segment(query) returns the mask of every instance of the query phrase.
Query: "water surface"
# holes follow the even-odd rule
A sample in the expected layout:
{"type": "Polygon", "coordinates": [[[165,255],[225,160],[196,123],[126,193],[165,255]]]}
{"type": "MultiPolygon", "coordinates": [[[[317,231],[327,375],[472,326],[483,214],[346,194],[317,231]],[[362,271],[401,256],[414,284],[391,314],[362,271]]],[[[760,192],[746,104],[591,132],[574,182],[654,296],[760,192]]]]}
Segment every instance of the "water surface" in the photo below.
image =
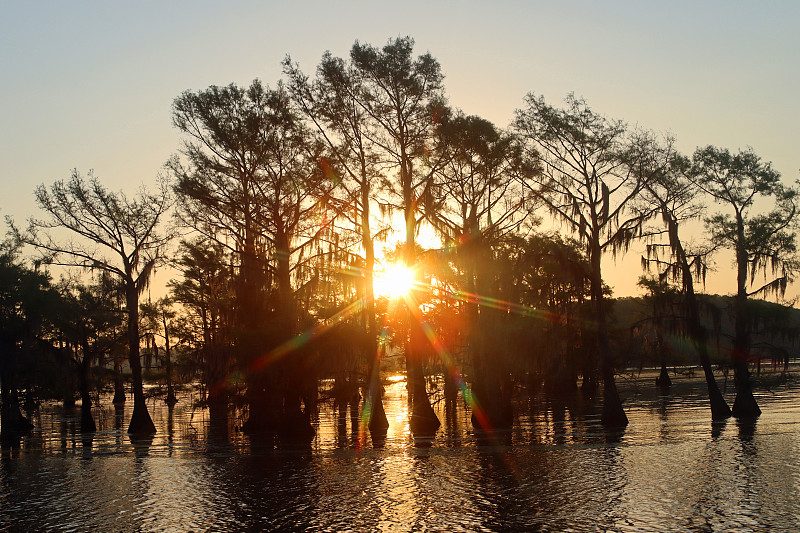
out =
{"type": "Polygon", "coordinates": [[[475,437],[465,405],[435,405],[444,425],[430,442],[415,442],[408,429],[408,409],[403,380],[389,383],[384,403],[391,424],[384,447],[377,449],[349,415],[340,420],[331,405],[321,405],[313,445],[307,450],[273,450],[239,432],[243,412],[211,410],[192,406],[198,393],[186,392],[171,411],[159,398],[148,403],[159,433],[150,441],[132,441],[124,431],[131,409],[96,408],[99,431],[90,437],[80,435],[78,411],[66,412],[56,404],[44,405],[32,416],[37,428],[14,447],[3,448],[0,463],[0,530],[25,531],[682,531],[800,531],[800,384],[793,382],[760,388],[757,397],[764,414],[753,424],[739,424],[735,419],[712,425],[701,379],[677,376],[670,394],[663,395],[652,385],[653,375],[644,374],[619,380],[630,424],[624,431],[605,432],[599,423],[599,407],[578,395],[556,399],[520,400],[516,410],[517,423],[511,432],[487,443],[475,437]]]}

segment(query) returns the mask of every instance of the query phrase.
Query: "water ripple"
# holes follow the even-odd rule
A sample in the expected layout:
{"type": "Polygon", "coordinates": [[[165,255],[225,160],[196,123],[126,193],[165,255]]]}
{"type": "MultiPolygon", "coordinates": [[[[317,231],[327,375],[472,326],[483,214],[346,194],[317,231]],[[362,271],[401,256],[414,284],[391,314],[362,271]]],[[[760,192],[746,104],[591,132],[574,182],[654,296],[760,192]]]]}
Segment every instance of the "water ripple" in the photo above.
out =
{"type": "Polygon", "coordinates": [[[160,432],[150,441],[131,441],[113,410],[98,410],[99,432],[88,438],[76,432],[75,416],[54,405],[41,410],[34,433],[0,455],[0,530],[83,531],[545,531],[757,531],[799,531],[800,523],[800,388],[788,385],[758,396],[765,414],[752,426],[731,421],[711,425],[701,382],[683,383],[679,396],[660,396],[646,387],[645,377],[626,383],[626,408],[631,424],[624,432],[608,433],[600,426],[598,406],[577,398],[567,400],[541,399],[517,405],[518,426],[494,446],[480,445],[470,428],[469,413],[462,404],[428,447],[417,447],[407,430],[407,407],[401,385],[387,388],[386,409],[393,423],[384,448],[374,448],[348,424],[342,433],[332,408],[323,407],[316,422],[318,434],[310,450],[276,450],[258,447],[239,431],[241,412],[230,412],[219,421],[186,398],[172,412],[154,402],[151,409],[160,432]]]}

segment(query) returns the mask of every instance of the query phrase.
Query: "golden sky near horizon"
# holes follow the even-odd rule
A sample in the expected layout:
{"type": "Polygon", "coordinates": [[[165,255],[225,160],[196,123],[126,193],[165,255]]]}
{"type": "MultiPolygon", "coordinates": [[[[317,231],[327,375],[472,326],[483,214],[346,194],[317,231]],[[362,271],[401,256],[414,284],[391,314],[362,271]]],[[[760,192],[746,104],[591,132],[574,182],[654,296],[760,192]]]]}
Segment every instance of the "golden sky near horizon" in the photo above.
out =
{"type": "MultiPolygon", "coordinates": [[[[256,77],[273,86],[281,77],[280,61],[288,54],[311,74],[325,49],[344,57],[355,40],[382,46],[389,37],[412,35],[419,53],[430,51],[441,63],[450,104],[506,127],[531,90],[556,105],[569,91],[585,98],[596,112],[645,128],[674,133],[680,149],[689,154],[698,146],[712,144],[734,150],[751,146],[790,182],[799,176],[800,107],[795,100],[800,79],[800,36],[795,27],[800,17],[800,2],[605,2],[578,1],[414,2],[145,2],[126,4],[103,2],[5,2],[0,5],[0,215],[11,215],[18,223],[37,212],[32,194],[36,185],[67,178],[74,167],[84,173],[91,169],[110,189],[133,193],[142,184],[151,185],[166,159],[179,150],[180,137],[171,124],[170,106],[180,92],[231,83],[247,84],[256,77]]],[[[636,294],[640,267],[636,249],[622,261],[606,261],[605,278],[619,296],[636,294]]],[[[720,255],[706,291],[726,294],[733,290],[730,259],[720,255]]]]}

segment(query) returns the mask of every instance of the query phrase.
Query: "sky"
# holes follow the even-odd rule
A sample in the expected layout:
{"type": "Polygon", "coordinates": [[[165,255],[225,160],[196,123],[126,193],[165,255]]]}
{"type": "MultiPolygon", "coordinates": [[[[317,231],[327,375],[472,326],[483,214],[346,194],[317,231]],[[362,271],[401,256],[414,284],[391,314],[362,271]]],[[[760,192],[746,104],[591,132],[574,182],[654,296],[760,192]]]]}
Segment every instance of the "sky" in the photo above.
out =
{"type": "MultiPolygon", "coordinates": [[[[287,54],[310,74],[326,50],[345,57],[356,40],[378,46],[397,36],[413,36],[418,53],[430,52],[441,64],[450,105],[506,127],[531,91],[556,105],[570,92],[585,98],[594,111],[639,127],[674,134],[679,149],[690,155],[696,147],[711,144],[734,151],[751,147],[791,183],[800,176],[800,106],[797,100],[800,83],[800,1],[711,1],[697,2],[496,0],[492,2],[452,1],[361,2],[273,1],[68,2],[0,0],[0,214],[21,222],[38,212],[32,192],[37,185],[68,178],[72,169],[93,172],[108,188],[132,194],[142,185],[152,186],[165,161],[179,150],[181,138],[171,122],[171,102],[184,91],[205,89],[210,85],[249,84],[255,77],[272,86],[281,78],[281,61],[287,54]]],[[[638,293],[639,254],[635,248],[623,261],[605,261],[604,276],[619,297],[638,293]]],[[[720,256],[705,291],[726,294],[735,290],[730,257],[720,256]]]]}

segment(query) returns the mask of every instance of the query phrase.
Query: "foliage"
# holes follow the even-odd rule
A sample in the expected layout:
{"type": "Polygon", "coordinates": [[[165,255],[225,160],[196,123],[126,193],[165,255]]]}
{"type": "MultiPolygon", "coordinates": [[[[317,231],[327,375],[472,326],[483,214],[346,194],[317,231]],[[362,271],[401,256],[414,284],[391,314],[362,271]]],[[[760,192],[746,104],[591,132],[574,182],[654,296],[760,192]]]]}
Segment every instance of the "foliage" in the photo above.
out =
{"type": "Polygon", "coordinates": [[[110,192],[94,177],[84,180],[75,170],[68,181],[57,181],[48,189],[42,185],[36,189],[36,200],[49,217],[45,220],[31,219],[26,233],[16,232],[21,241],[36,246],[42,253],[42,261],[53,264],[102,271],[120,280],[126,303],[129,359],[133,376],[134,410],[129,431],[133,433],[153,433],[155,429],[146,407],[143,389],[139,351],[139,331],[138,310],[139,298],[146,288],[157,265],[163,261],[166,246],[172,236],[171,231],[160,232],[159,227],[171,206],[171,198],[166,182],[161,179],[157,193],[150,193],[142,189],[134,200],[129,200],[122,192],[116,193],[110,192]],[[63,229],[69,232],[70,238],[57,241],[52,232],[63,229]]]}
{"type": "Polygon", "coordinates": [[[635,162],[628,157],[630,142],[627,126],[620,121],[613,121],[593,112],[583,100],[570,95],[566,98],[564,109],[557,109],[547,104],[543,98],[529,94],[526,99],[527,108],[517,111],[515,127],[525,139],[533,155],[539,158],[541,171],[522,183],[533,196],[544,204],[555,218],[566,226],[585,246],[591,268],[591,292],[597,329],[597,339],[604,382],[604,423],[615,425],[628,424],[614,385],[612,353],[609,346],[601,267],[601,259],[604,254],[626,252],[634,238],[641,237],[644,224],[652,213],[651,209],[640,210],[634,201],[644,188],[648,176],[636,171],[635,162]]]}
{"type": "MultiPolygon", "coordinates": [[[[560,108],[531,93],[509,130],[447,106],[441,65],[430,53],[414,54],[414,39],[399,36],[378,47],[356,41],[345,59],[326,52],[310,77],[287,57],[283,63],[285,81],[271,88],[257,80],[244,87],[234,84],[181,93],[172,104],[172,121],[184,138],[179,153],[166,164],[174,183],[160,180],[156,192],[140,191],[134,199],[108,190],[90,173],[36,188],[36,198],[48,218],[31,220],[26,231],[11,227],[19,242],[38,247],[33,270],[18,260],[18,248],[3,244],[1,302],[3,405],[42,368],[80,367],[81,395],[88,396],[88,368],[107,359],[120,345],[120,321],[127,315],[129,356],[134,379],[136,429],[152,427],[141,415],[144,401],[139,354],[142,341],[150,353],[173,350],[185,373],[199,372],[210,403],[227,403],[231,379],[239,370],[245,376],[250,419],[245,429],[265,429],[274,436],[309,435],[321,377],[335,377],[339,391],[364,385],[370,413],[381,417],[379,359],[386,348],[402,347],[412,401],[411,426],[425,433],[438,425],[425,383],[430,373],[445,372],[449,401],[457,395],[453,380],[466,375],[475,404],[495,427],[513,422],[511,397],[521,383],[554,391],[574,388],[581,373],[588,393],[596,386],[599,369],[604,382],[603,422],[611,426],[627,423],[613,375],[621,365],[649,360],[626,330],[633,303],[614,305],[602,273],[602,259],[626,253],[635,239],[647,239],[643,265],[656,276],[642,282],[648,292],[650,333],[660,349],[685,334],[699,353],[707,376],[711,375],[709,329],[717,333],[718,345],[731,344],[739,382],[753,345],[763,348],[778,336],[793,343],[798,329],[785,308],[762,307],[747,298],[783,295],[798,267],[795,238],[797,186],[789,186],[750,149],[735,154],[713,147],[699,148],[691,160],[676,151],[675,141],[600,115],[571,93],[560,108]],[[739,284],[729,312],[703,316],[693,284],[705,281],[712,252],[725,246],[735,252],[739,284]],[[138,302],[175,233],[163,224],[176,194],[178,217],[187,233],[171,263],[181,275],[169,283],[170,299],[140,306],[138,302]],[[382,255],[374,248],[400,230],[402,239],[382,260],[412,267],[417,285],[406,297],[390,300],[374,292],[373,276],[382,255]],[[60,296],[39,268],[43,264],[75,266],[100,276],[92,285],[62,284],[60,296]],[[709,196],[724,210],[705,219],[712,239],[699,245],[683,241],[683,224],[703,216],[709,196]],[[420,226],[432,225],[441,241],[441,250],[420,246],[420,226]],[[540,223],[547,214],[566,231],[542,230],[540,223]],[[402,211],[403,228],[391,228],[391,214],[402,211]]],[[[65,378],[64,396],[75,391],[65,378]]]]}
{"type": "Polygon", "coordinates": [[[706,224],[715,243],[734,250],[740,274],[739,291],[745,291],[748,296],[783,295],[789,282],[800,264],[796,255],[797,249],[795,237],[798,187],[787,186],[781,181],[780,174],[750,149],[733,154],[725,149],[708,146],[695,151],[691,171],[695,183],[717,203],[723,205],[729,212],[716,214],[706,219],[706,224]],[[763,276],[763,283],[753,287],[759,274],[763,276]],[[773,205],[765,211],[768,202],[773,205]]]}
{"type": "Polygon", "coordinates": [[[51,285],[49,276],[45,273],[29,268],[19,260],[19,244],[4,240],[0,245],[0,402],[0,422],[4,433],[10,430],[30,428],[30,423],[21,415],[17,393],[20,389],[27,388],[29,393],[34,386],[49,386],[51,392],[57,384],[53,378],[60,373],[61,362],[50,343],[54,332],[53,322],[59,301],[59,294],[51,285]]]}

